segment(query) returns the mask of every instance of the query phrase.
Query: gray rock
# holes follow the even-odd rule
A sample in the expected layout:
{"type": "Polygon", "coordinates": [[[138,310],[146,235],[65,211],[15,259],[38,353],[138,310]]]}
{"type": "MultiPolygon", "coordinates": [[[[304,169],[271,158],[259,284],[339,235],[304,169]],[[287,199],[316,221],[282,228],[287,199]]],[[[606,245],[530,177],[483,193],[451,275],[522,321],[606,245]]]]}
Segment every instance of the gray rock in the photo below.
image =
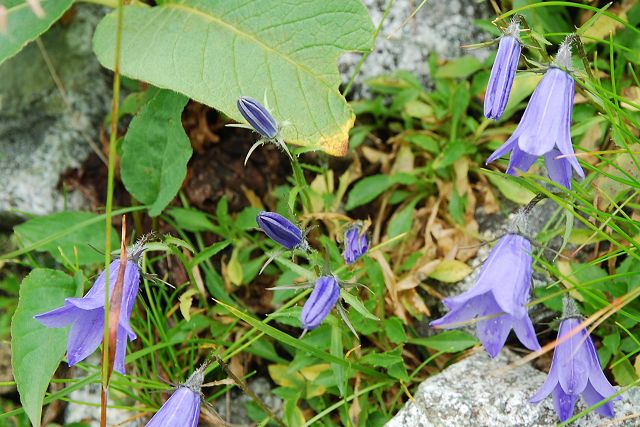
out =
{"type": "MultiPolygon", "coordinates": [[[[547,375],[528,364],[516,367],[509,366],[520,358],[512,352],[504,349],[494,361],[483,351],[479,351],[423,382],[414,396],[415,402],[409,401],[399,413],[387,423],[385,427],[510,427],[546,427],[558,423],[551,396],[535,406],[527,401],[544,382],[547,375]]],[[[622,400],[615,403],[616,419],[612,421],[593,412],[571,424],[578,427],[611,426],[640,426],[640,418],[636,417],[640,410],[640,389],[635,388],[622,395],[622,400]]],[[[577,405],[575,414],[585,409],[584,401],[580,400],[577,405]]]]}
{"type": "Polygon", "coordinates": [[[28,45],[16,56],[5,62],[0,68],[0,186],[3,190],[0,194],[0,215],[5,219],[20,215],[20,211],[36,214],[44,214],[68,208],[79,208],[84,202],[80,194],[73,193],[64,195],[58,188],[60,175],[68,168],[79,166],[91,150],[88,139],[97,144],[101,124],[110,108],[111,91],[108,74],[103,71],[91,49],[91,40],[95,26],[104,14],[104,8],[87,5],[77,5],[75,9],[76,14],[69,25],[58,23],[42,37],[42,43],[64,88],[64,98],[55,83],[38,46],[35,42],[28,45]]]}
{"type": "MultiPolygon", "coordinates": [[[[492,37],[473,25],[475,19],[489,16],[488,3],[471,0],[429,0],[405,25],[405,21],[422,2],[417,0],[396,0],[393,4],[376,41],[375,50],[368,56],[356,78],[353,95],[358,98],[366,94],[361,86],[367,79],[399,70],[405,70],[413,73],[426,83],[429,82],[428,58],[433,52],[441,59],[451,59],[467,54],[473,55],[483,59],[487,57],[490,49],[465,50],[460,46],[488,40],[492,37]]],[[[361,57],[361,54],[350,53],[343,56],[340,61],[340,69],[345,83],[349,81],[361,57]]],[[[364,0],[376,28],[382,19],[388,0],[364,0]]]]}
{"type": "MultiPolygon", "coordinates": [[[[71,401],[67,406],[64,419],[66,424],[77,423],[85,423],[92,426],[97,426],[100,422],[100,417],[101,385],[98,383],[93,383],[72,392],[68,396],[71,401]]],[[[127,397],[111,388],[109,392],[107,415],[108,425],[124,425],[132,427],[138,427],[144,425],[144,420],[138,417],[138,413],[113,407],[119,405],[134,404],[127,397]]],[[[99,357],[91,358],[97,364],[99,364],[99,357]]]]}

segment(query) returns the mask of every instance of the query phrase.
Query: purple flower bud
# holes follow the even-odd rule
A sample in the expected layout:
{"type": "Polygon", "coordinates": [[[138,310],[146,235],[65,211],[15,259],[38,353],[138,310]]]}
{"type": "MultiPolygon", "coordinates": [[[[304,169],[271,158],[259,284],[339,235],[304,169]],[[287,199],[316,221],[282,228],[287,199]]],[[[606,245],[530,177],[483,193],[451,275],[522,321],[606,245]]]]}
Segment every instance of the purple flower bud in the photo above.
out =
{"type": "MultiPolygon", "coordinates": [[[[104,331],[105,274],[104,270],[98,277],[87,294],[81,298],[66,298],[63,306],[48,312],[33,317],[46,327],[57,328],[72,325],[67,340],[67,359],[70,367],[88,357],[96,350],[102,341],[104,331]]],[[[138,291],[140,274],[138,265],[129,259],[126,264],[123,287],[123,294],[118,329],[116,335],[116,351],[114,365],[114,370],[122,374],[126,373],[124,364],[127,340],[133,340],[137,338],[130,324],[130,317],[138,291]]],[[[120,260],[116,259],[109,265],[109,293],[112,294],[117,280],[120,266],[120,260]]]]}
{"type": "Polygon", "coordinates": [[[501,37],[496,58],[492,68],[484,101],[484,114],[486,118],[497,120],[501,117],[507,104],[517,68],[521,51],[521,45],[518,39],[519,27],[517,23],[513,23],[508,29],[506,34],[501,37]]]}
{"type": "Polygon", "coordinates": [[[332,276],[322,276],[316,280],[314,288],[310,296],[303,307],[301,315],[301,322],[303,329],[310,330],[317,328],[327,316],[337,302],[340,295],[340,287],[336,279],[332,276]]]}
{"type": "MultiPolygon", "coordinates": [[[[588,332],[583,327],[572,336],[564,339],[572,330],[580,327],[581,318],[570,317],[563,320],[559,328],[557,345],[555,349],[549,373],[545,382],[530,400],[531,403],[538,403],[552,393],[556,412],[560,420],[565,421],[573,415],[575,403],[581,394],[588,406],[594,405],[614,394],[616,390],[609,382],[602,371],[596,349],[588,332]]],[[[609,401],[595,409],[601,415],[612,418],[614,414],[613,402],[609,401]]],[[[619,396],[611,400],[619,400],[619,396]]]]}
{"type": "Polygon", "coordinates": [[[204,366],[194,372],[184,385],[180,385],[160,409],[151,419],[146,425],[146,427],[171,427],[178,426],[197,427],[199,418],[201,401],[201,389],[204,378],[204,366]]]}
{"type": "Polygon", "coordinates": [[[278,213],[261,211],[256,218],[256,221],[258,225],[264,232],[270,238],[288,249],[293,249],[297,247],[306,247],[306,242],[302,231],[290,221],[278,213]]]}
{"type": "Polygon", "coordinates": [[[343,256],[348,265],[355,262],[356,260],[367,252],[369,245],[368,240],[365,234],[360,235],[361,229],[358,225],[354,225],[347,230],[344,235],[344,242],[345,246],[343,256]]]}
{"type": "MultiPolygon", "coordinates": [[[[549,176],[554,181],[567,188],[571,188],[572,167],[579,176],[584,178],[584,173],[575,156],[570,135],[571,118],[574,98],[574,81],[570,74],[559,68],[552,66],[546,73],[534,92],[526,108],[521,121],[511,137],[487,159],[487,165],[507,153],[511,152],[507,173],[516,176],[516,169],[527,172],[539,156],[544,156],[549,176]],[[560,159],[556,158],[562,155],[568,156],[560,159]]],[[[570,55],[568,46],[565,42],[561,47],[554,64],[566,65],[567,59],[570,55]]]]}
{"type": "Polygon", "coordinates": [[[508,234],[499,240],[492,250],[482,267],[475,285],[472,289],[458,296],[445,299],[444,303],[451,311],[443,317],[432,322],[432,326],[448,329],[464,326],[463,322],[473,322],[475,317],[485,317],[476,321],[476,334],[491,357],[496,357],[504,345],[509,333],[513,328],[520,342],[531,351],[540,349],[533,326],[526,309],[531,281],[532,269],[531,244],[527,239],[515,234],[508,234]]]}
{"type": "Polygon", "coordinates": [[[247,96],[241,96],[237,102],[237,106],[240,112],[250,125],[262,136],[268,139],[272,139],[277,135],[278,131],[277,122],[265,107],[255,99],[247,96]]]}

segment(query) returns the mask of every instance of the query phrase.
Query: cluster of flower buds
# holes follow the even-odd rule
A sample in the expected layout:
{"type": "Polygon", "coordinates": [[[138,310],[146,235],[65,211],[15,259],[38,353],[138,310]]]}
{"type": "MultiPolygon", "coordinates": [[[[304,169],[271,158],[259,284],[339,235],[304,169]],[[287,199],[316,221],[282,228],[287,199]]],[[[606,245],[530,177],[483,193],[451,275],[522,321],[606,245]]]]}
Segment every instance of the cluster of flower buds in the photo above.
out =
{"type": "MultiPolygon", "coordinates": [[[[518,126],[510,138],[487,159],[487,164],[511,152],[507,173],[515,176],[518,170],[527,172],[540,156],[544,157],[549,177],[558,184],[571,189],[572,168],[583,179],[585,174],[575,156],[570,134],[570,129],[574,98],[574,80],[570,74],[571,66],[571,43],[574,36],[569,36],[561,45],[553,62],[534,91],[518,126]]],[[[518,24],[514,21],[500,41],[498,53],[492,69],[485,99],[485,117],[498,120],[500,118],[507,103],[520,55],[521,49],[518,37],[519,29],[518,24]]]]}
{"type": "MultiPolygon", "coordinates": [[[[325,275],[320,277],[312,284],[313,290],[310,296],[304,305],[301,315],[301,326],[305,331],[317,328],[336,305],[340,296],[340,282],[332,275],[325,275]]],[[[305,233],[291,221],[276,212],[263,212],[257,214],[256,221],[261,230],[270,238],[288,250],[300,249],[309,252],[310,247],[305,237],[305,233]]],[[[344,245],[343,258],[347,264],[352,264],[367,252],[369,245],[368,239],[359,225],[355,224],[347,229],[344,236],[344,245]]],[[[271,288],[274,290],[288,288],[271,288]]]]}

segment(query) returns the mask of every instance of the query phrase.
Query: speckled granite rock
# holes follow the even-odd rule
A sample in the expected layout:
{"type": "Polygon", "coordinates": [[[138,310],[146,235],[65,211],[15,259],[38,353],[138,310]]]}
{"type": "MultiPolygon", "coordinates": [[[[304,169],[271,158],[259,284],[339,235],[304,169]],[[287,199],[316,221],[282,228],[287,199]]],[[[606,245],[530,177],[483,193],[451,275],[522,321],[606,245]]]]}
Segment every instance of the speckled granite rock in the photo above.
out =
{"type": "MultiPolygon", "coordinates": [[[[494,361],[483,351],[479,351],[423,382],[414,396],[416,403],[408,401],[404,407],[385,427],[546,427],[555,425],[558,421],[554,411],[552,399],[548,398],[537,405],[528,404],[528,400],[545,380],[546,374],[527,364],[514,368],[508,366],[518,360],[519,356],[505,348],[494,361]]],[[[624,394],[621,401],[615,402],[616,420],[606,419],[594,412],[580,419],[572,425],[578,427],[613,426],[640,426],[640,418],[623,418],[640,413],[640,389],[636,388],[624,394]]],[[[579,400],[576,413],[586,408],[579,400]]]]}
{"type": "MultiPolygon", "coordinates": [[[[399,70],[407,70],[414,73],[426,83],[430,80],[427,60],[432,53],[436,53],[439,58],[449,59],[468,54],[484,59],[490,52],[487,48],[464,52],[461,45],[488,40],[492,37],[473,25],[475,19],[489,16],[488,3],[474,0],[430,0],[420,9],[416,15],[403,26],[401,25],[422,2],[417,0],[396,0],[393,4],[376,41],[375,50],[369,55],[356,79],[352,95],[359,97],[365,95],[361,84],[367,79],[399,70]]],[[[340,69],[345,82],[349,81],[362,55],[353,53],[342,56],[340,63],[340,69]]],[[[389,0],[364,0],[375,26],[379,25],[389,0]]]]}
{"type": "MultiPolygon", "coordinates": [[[[5,223],[21,211],[37,214],[44,214],[63,209],[65,205],[65,196],[57,187],[61,173],[70,167],[78,166],[86,157],[91,149],[86,138],[98,141],[100,125],[110,107],[111,92],[108,74],[103,71],[91,49],[91,38],[95,27],[104,13],[104,8],[89,5],[79,5],[74,7],[76,14],[69,24],[57,24],[43,36],[42,43],[64,87],[67,103],[63,99],[47,67],[42,54],[36,43],[32,43],[16,56],[5,62],[0,68],[0,189],[0,214],[5,223]]],[[[84,202],[79,194],[66,194],[66,207],[79,208],[84,202]]]]}

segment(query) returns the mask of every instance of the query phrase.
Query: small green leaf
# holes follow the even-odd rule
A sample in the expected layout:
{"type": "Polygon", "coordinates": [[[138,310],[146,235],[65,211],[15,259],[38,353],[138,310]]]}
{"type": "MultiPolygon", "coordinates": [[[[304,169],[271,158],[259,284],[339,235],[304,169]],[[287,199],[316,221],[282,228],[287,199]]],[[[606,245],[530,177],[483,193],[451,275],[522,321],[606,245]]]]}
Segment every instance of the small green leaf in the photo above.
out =
{"type": "Polygon", "coordinates": [[[482,63],[477,58],[470,56],[466,56],[449,61],[445,64],[439,67],[435,77],[438,78],[466,78],[477,71],[482,67],[482,63]]]}
{"type": "Polygon", "coordinates": [[[236,216],[235,221],[235,228],[242,230],[249,230],[256,229],[257,227],[256,217],[260,211],[260,209],[250,206],[245,208],[236,216]]]}
{"type": "Polygon", "coordinates": [[[215,227],[208,217],[206,213],[192,208],[173,207],[168,210],[168,214],[176,221],[176,226],[185,230],[193,232],[207,231],[211,231],[215,230],[215,227]]]}
{"type": "Polygon", "coordinates": [[[230,244],[229,240],[215,243],[208,247],[203,250],[196,255],[191,262],[191,268],[192,268],[204,261],[212,257],[218,253],[226,248],[230,244]]]}
{"type": "Polygon", "coordinates": [[[405,140],[415,145],[432,154],[436,155],[440,153],[440,146],[437,140],[430,136],[421,134],[413,134],[405,136],[405,140]]]}
{"type": "Polygon", "coordinates": [[[384,321],[385,332],[390,341],[397,344],[405,343],[408,339],[405,332],[402,320],[396,317],[390,317],[384,321]]]}
{"type": "Polygon", "coordinates": [[[416,204],[420,200],[416,198],[394,214],[389,222],[387,229],[387,239],[391,239],[404,233],[410,231],[413,223],[413,217],[416,204]]]}
{"type": "Polygon", "coordinates": [[[467,142],[460,140],[456,140],[445,145],[443,152],[439,155],[433,163],[433,169],[441,169],[453,165],[453,163],[465,155],[473,153],[476,149],[475,147],[467,142]]]}
{"type": "Polygon", "coordinates": [[[632,384],[638,379],[638,375],[635,370],[629,359],[625,359],[620,362],[614,362],[612,366],[612,372],[614,377],[617,384],[621,386],[627,386],[632,384]]]}
{"type": "Polygon", "coordinates": [[[38,17],[29,6],[26,0],[6,0],[1,3],[6,7],[6,17],[7,27],[5,31],[0,32],[0,64],[17,53],[29,43],[45,32],[72,6],[74,0],[40,0],[40,4],[44,12],[44,17],[38,17]]]}
{"type": "Polygon", "coordinates": [[[20,288],[18,305],[11,323],[12,351],[12,367],[23,408],[34,426],[40,427],[43,400],[50,381],[65,353],[68,332],[66,328],[47,328],[34,319],[34,315],[46,312],[63,305],[65,298],[79,296],[82,289],[82,280],[73,278],[59,271],[47,269],[34,269],[23,281],[20,288]]]}
{"type": "MultiPolygon", "coordinates": [[[[104,222],[96,222],[36,248],[35,250],[49,252],[58,262],[65,262],[65,260],[75,264],[77,254],[77,260],[80,265],[85,265],[98,263],[104,261],[104,255],[99,252],[99,248],[104,247],[106,236],[104,222]]],[[[55,234],[68,229],[81,223],[98,217],[99,216],[88,212],[75,212],[65,211],[41,217],[37,217],[15,227],[14,231],[23,246],[27,246],[55,234]]],[[[112,230],[111,247],[115,248],[119,246],[119,242],[116,231],[112,230]]]]}
{"type": "MultiPolygon", "coordinates": [[[[331,340],[330,353],[334,356],[340,358],[344,357],[341,325],[337,322],[331,322],[331,340]]],[[[345,388],[345,370],[344,366],[335,363],[331,363],[332,370],[336,378],[336,382],[341,396],[344,396],[345,388]]]]}
{"type": "Polygon", "coordinates": [[[192,306],[193,300],[193,296],[199,293],[198,289],[192,288],[187,290],[187,291],[180,295],[179,300],[179,308],[181,313],[188,323],[191,319],[191,315],[190,310],[192,306]]]}
{"type": "Polygon", "coordinates": [[[360,361],[361,363],[370,365],[376,367],[380,367],[387,368],[395,364],[399,363],[403,363],[403,359],[398,348],[397,350],[390,351],[385,353],[370,353],[362,357],[360,361]]]}
{"type": "Polygon", "coordinates": [[[352,307],[357,311],[364,317],[372,320],[379,321],[379,318],[372,314],[357,297],[353,295],[347,291],[341,288],[340,293],[341,297],[345,300],[346,303],[352,307]]]}
{"type": "Polygon", "coordinates": [[[375,367],[382,367],[387,369],[387,372],[391,377],[399,379],[403,381],[409,381],[409,379],[401,353],[402,349],[398,347],[394,350],[383,353],[371,353],[365,356],[361,359],[361,363],[368,364],[375,367]]]}
{"type": "Polygon", "coordinates": [[[227,275],[232,284],[239,286],[242,282],[244,274],[243,271],[243,267],[239,259],[239,250],[236,246],[233,251],[230,259],[227,265],[227,275]]]}
{"type": "Polygon", "coordinates": [[[477,344],[477,339],[473,336],[465,332],[456,330],[452,330],[450,331],[446,331],[434,336],[423,338],[418,338],[410,339],[409,342],[413,344],[426,346],[427,347],[439,351],[451,353],[459,352],[467,349],[477,344]]]}
{"type": "Polygon", "coordinates": [[[394,181],[387,175],[373,175],[359,180],[353,187],[349,193],[345,209],[350,210],[367,203],[373,200],[393,185],[394,181]]]}
{"type": "Polygon", "coordinates": [[[434,279],[447,283],[454,283],[463,279],[471,273],[472,269],[466,263],[453,259],[455,260],[443,260],[429,276],[434,279]]]}
{"type": "Polygon", "coordinates": [[[618,329],[614,329],[612,333],[604,337],[603,341],[603,345],[608,349],[609,349],[611,353],[616,353],[620,344],[621,338],[620,339],[620,334],[618,329]]]}
{"type": "Polygon", "coordinates": [[[148,103],[132,121],[124,138],[122,150],[121,169],[122,180],[127,190],[138,200],[150,206],[148,211],[151,216],[158,216],[178,192],[186,175],[188,161],[192,153],[190,141],[182,126],[181,114],[189,98],[166,90],[158,90],[151,95],[148,103]]]}
{"type": "Polygon", "coordinates": [[[535,194],[521,185],[517,179],[513,177],[494,173],[485,173],[487,177],[492,184],[497,187],[500,192],[509,200],[522,205],[529,203],[534,198],[535,194]]]}

